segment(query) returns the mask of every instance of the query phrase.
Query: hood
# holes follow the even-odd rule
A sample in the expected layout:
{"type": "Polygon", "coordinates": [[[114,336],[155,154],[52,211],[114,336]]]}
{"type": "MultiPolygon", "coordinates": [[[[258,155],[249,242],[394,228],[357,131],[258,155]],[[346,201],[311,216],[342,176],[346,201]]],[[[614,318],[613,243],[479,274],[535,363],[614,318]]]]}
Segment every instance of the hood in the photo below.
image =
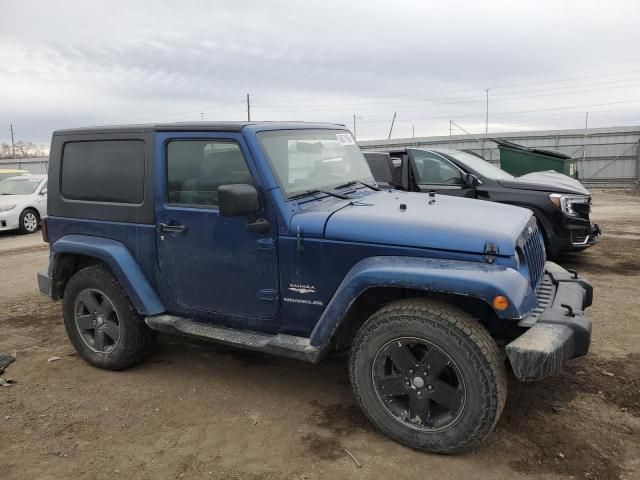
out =
{"type": "Polygon", "coordinates": [[[531,217],[531,212],[522,208],[496,203],[436,194],[434,203],[429,203],[430,197],[426,194],[394,191],[381,191],[353,201],[333,202],[333,212],[329,213],[326,209],[317,208],[294,215],[291,225],[294,233],[300,227],[304,232],[305,237],[310,233],[331,240],[446,250],[483,254],[487,241],[496,244],[501,255],[513,255],[516,241],[531,217]],[[319,228],[321,221],[324,227],[324,235],[319,228]],[[407,208],[401,209],[402,204],[407,208]]]}
{"type": "Polygon", "coordinates": [[[26,201],[28,201],[31,197],[31,195],[0,195],[0,205],[3,205],[15,203],[20,203],[26,201]]]}
{"type": "Polygon", "coordinates": [[[533,172],[516,178],[512,180],[500,180],[499,182],[503,187],[511,188],[552,192],[561,193],[568,193],[589,195],[589,191],[577,180],[573,178],[555,171],[551,170],[540,172],[533,172]]]}

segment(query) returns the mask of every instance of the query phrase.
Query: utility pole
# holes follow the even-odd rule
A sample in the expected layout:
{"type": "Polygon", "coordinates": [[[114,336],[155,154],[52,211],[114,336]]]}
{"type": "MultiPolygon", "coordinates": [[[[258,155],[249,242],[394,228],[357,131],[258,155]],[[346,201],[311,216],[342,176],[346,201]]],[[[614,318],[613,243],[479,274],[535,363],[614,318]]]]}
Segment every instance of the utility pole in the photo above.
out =
{"type": "Polygon", "coordinates": [[[452,127],[453,123],[451,119],[449,122],[449,149],[451,149],[452,135],[452,127]]]}
{"type": "Polygon", "coordinates": [[[247,106],[247,121],[251,121],[250,110],[250,96],[247,92],[246,98],[247,106]]]}
{"type": "Polygon", "coordinates": [[[353,117],[353,129],[354,139],[357,140],[356,129],[356,115],[354,112],[353,117]]]}
{"type": "Polygon", "coordinates": [[[389,140],[391,138],[392,132],[396,117],[396,112],[394,112],[388,137],[389,140]]]}
{"type": "Polygon", "coordinates": [[[14,159],[15,157],[15,149],[14,132],[13,125],[11,124],[10,127],[11,135],[12,151],[12,155],[14,159]]]}
{"type": "Polygon", "coordinates": [[[412,124],[412,141],[414,146],[416,145],[415,140],[415,124],[412,124]]]}
{"type": "Polygon", "coordinates": [[[201,121],[204,121],[204,117],[205,113],[204,112],[200,112],[201,117],[201,121]]]}
{"type": "Polygon", "coordinates": [[[485,149],[484,144],[485,146],[486,137],[488,136],[488,132],[489,110],[489,88],[487,88],[486,90],[485,88],[486,96],[486,101],[485,122],[485,137],[482,142],[482,156],[485,157],[485,149]]]}
{"type": "Polygon", "coordinates": [[[491,90],[487,88],[486,90],[485,88],[486,96],[486,106],[485,125],[485,135],[489,134],[488,133],[488,129],[489,111],[489,90],[491,90]]]}

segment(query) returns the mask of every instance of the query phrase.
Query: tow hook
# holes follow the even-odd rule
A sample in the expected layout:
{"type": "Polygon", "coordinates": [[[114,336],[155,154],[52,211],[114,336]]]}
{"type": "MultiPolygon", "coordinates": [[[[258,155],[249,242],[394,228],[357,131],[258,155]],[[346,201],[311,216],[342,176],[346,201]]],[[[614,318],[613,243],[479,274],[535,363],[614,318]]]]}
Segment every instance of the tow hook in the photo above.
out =
{"type": "Polygon", "coordinates": [[[573,309],[570,305],[566,304],[562,303],[564,304],[561,304],[561,307],[566,308],[568,311],[568,316],[573,317],[575,317],[576,316],[573,309]]]}

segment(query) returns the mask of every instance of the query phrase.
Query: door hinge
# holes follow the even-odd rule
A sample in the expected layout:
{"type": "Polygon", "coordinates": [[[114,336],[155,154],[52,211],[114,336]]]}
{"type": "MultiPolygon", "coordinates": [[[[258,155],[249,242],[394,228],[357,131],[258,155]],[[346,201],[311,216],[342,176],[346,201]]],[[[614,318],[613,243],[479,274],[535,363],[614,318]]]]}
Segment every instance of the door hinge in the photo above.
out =
{"type": "Polygon", "coordinates": [[[275,243],[273,239],[271,238],[262,238],[257,240],[257,249],[259,250],[270,251],[274,250],[275,243]]]}
{"type": "Polygon", "coordinates": [[[495,261],[496,257],[499,252],[499,250],[496,244],[491,242],[487,242],[486,244],[485,242],[484,253],[484,257],[486,262],[492,265],[495,261]]]}
{"type": "Polygon", "coordinates": [[[259,300],[270,301],[277,301],[279,298],[279,294],[277,290],[273,289],[263,289],[258,291],[258,298],[259,300]]]}

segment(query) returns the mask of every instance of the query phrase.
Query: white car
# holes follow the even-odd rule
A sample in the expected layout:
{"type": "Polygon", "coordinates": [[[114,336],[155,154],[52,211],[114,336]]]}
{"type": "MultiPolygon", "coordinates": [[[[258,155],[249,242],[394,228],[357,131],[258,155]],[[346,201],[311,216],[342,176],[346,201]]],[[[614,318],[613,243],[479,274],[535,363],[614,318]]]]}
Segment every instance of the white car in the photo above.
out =
{"type": "Polygon", "coordinates": [[[41,219],[47,216],[47,175],[22,175],[0,180],[0,231],[17,229],[22,233],[32,233],[37,230],[41,219]]]}

